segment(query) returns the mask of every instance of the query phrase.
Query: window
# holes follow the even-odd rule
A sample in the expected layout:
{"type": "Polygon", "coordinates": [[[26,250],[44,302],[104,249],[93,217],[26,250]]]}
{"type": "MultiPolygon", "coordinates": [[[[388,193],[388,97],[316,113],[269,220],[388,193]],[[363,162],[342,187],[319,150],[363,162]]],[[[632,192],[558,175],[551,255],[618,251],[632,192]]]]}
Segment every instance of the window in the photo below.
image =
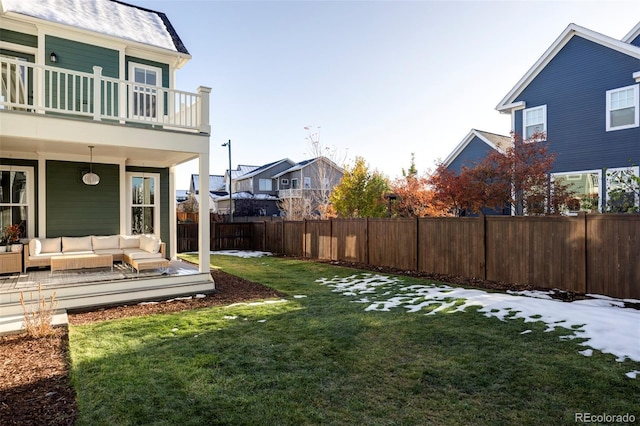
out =
{"type": "Polygon", "coordinates": [[[130,212],[127,225],[132,234],[152,234],[159,235],[160,203],[158,190],[159,188],[159,174],[151,173],[127,173],[128,178],[127,182],[129,197],[130,212]]]}
{"type": "Polygon", "coordinates": [[[259,190],[262,191],[272,191],[272,180],[270,179],[259,179],[259,190]]]}
{"type": "Polygon", "coordinates": [[[311,187],[311,178],[309,177],[304,177],[304,188],[306,189],[310,189],[311,187]]]}
{"type": "Polygon", "coordinates": [[[298,180],[297,178],[293,178],[292,180],[291,178],[291,188],[294,189],[298,189],[298,180]]]}
{"type": "Polygon", "coordinates": [[[546,122],[547,118],[546,105],[523,110],[523,136],[524,140],[528,140],[532,138],[535,133],[546,133],[546,122]]]}
{"type": "Polygon", "coordinates": [[[29,237],[34,235],[34,210],[32,206],[35,204],[33,187],[34,183],[33,174],[33,169],[29,167],[11,166],[0,166],[0,229],[10,225],[16,224],[20,226],[21,232],[21,238],[29,237]]]}
{"type": "Polygon", "coordinates": [[[639,94],[638,85],[634,85],[618,89],[610,90],[606,92],[606,131],[620,130],[639,126],[639,117],[638,106],[639,94]]]}
{"type": "Polygon", "coordinates": [[[612,212],[619,212],[624,213],[632,211],[637,211],[639,204],[640,189],[637,178],[639,174],[640,169],[637,165],[636,167],[620,168],[614,168],[606,170],[606,193],[607,211],[612,212]]]}
{"type": "Polygon", "coordinates": [[[601,183],[601,170],[592,170],[588,171],[565,173],[556,173],[552,175],[552,179],[560,181],[568,186],[569,190],[574,192],[574,198],[565,208],[564,213],[574,214],[580,211],[587,211],[598,210],[600,205],[601,183]]]}
{"type": "Polygon", "coordinates": [[[330,183],[329,178],[325,178],[327,177],[323,178],[323,189],[329,189],[330,183]]]}
{"type": "Polygon", "coordinates": [[[130,106],[134,118],[142,118],[146,119],[153,118],[157,118],[161,103],[158,102],[158,88],[162,79],[162,70],[159,68],[133,63],[131,63],[129,69],[129,79],[135,83],[132,89],[130,106]]]}
{"type": "Polygon", "coordinates": [[[287,179],[281,179],[281,184],[283,185],[287,185],[289,184],[289,180],[287,179]]]}

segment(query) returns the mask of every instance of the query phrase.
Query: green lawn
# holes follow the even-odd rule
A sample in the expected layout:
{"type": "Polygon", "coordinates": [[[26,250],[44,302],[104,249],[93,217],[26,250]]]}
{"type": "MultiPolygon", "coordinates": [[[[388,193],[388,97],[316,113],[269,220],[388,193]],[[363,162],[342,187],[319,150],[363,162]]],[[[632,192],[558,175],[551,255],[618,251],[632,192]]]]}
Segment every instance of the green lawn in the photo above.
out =
{"type": "MultiPolygon", "coordinates": [[[[354,270],[295,260],[269,257],[246,259],[224,256],[212,256],[212,266],[289,294],[284,301],[210,308],[180,313],[110,321],[70,328],[72,379],[78,395],[79,425],[125,425],[129,424],[204,425],[218,424],[273,425],[330,424],[342,425],[441,424],[574,424],[574,412],[618,414],[632,413],[639,420],[640,381],[625,377],[624,372],[640,368],[640,363],[614,361],[614,357],[595,351],[592,357],[579,356],[579,340],[560,340],[561,335],[570,333],[562,328],[545,334],[545,324],[484,317],[473,309],[427,316],[398,309],[387,312],[365,312],[364,306],[317,283],[316,279],[354,275],[354,270]],[[518,335],[529,328],[533,333],[518,335]]],[[[417,279],[404,278],[406,284],[425,282],[417,279]]]]}

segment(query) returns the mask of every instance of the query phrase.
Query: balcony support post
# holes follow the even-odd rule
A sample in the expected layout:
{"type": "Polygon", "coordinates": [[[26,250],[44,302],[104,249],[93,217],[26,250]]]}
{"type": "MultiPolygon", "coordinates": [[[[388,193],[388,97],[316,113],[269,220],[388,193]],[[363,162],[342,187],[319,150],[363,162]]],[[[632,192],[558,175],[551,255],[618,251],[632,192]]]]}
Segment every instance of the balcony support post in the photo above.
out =
{"type": "Polygon", "coordinates": [[[199,119],[200,123],[199,128],[200,133],[211,134],[211,129],[209,117],[210,113],[210,98],[211,88],[203,86],[199,86],[197,90],[200,97],[200,115],[199,119]]]}
{"type": "Polygon", "coordinates": [[[101,89],[102,75],[102,67],[98,66],[94,66],[93,69],[94,74],[93,89],[93,119],[96,121],[101,121],[101,106],[102,102],[101,98],[102,93],[101,89]]]}

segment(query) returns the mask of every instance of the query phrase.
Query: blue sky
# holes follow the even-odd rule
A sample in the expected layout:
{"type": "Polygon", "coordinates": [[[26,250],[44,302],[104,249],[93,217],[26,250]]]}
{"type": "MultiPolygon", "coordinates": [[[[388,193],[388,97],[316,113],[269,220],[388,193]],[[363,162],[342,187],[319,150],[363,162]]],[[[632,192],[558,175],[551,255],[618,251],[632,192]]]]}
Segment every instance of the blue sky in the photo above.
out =
{"type": "MultiPolygon", "coordinates": [[[[368,164],[393,180],[409,167],[412,152],[420,174],[433,167],[437,159],[444,159],[472,128],[507,135],[511,131],[509,118],[493,109],[571,22],[618,39],[624,37],[640,20],[640,1],[294,1],[128,0],[133,4],[166,13],[194,58],[177,73],[177,88],[195,92],[199,85],[212,87],[211,174],[223,174],[228,166],[227,150],[221,144],[232,139],[232,164],[260,165],[284,158],[301,161],[311,156],[304,126],[320,127],[320,144],[337,149],[338,157],[351,163],[356,156],[364,157],[368,164]]],[[[187,189],[190,173],[197,173],[197,161],[178,167],[177,189],[187,189]]]]}

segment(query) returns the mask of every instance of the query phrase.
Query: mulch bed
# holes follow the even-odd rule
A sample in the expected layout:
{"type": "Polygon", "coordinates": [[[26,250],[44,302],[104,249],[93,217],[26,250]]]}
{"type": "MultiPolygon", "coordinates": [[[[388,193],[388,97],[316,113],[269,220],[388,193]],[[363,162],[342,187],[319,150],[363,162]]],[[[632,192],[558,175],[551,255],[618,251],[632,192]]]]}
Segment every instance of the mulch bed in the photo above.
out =
{"type": "MultiPolygon", "coordinates": [[[[52,336],[33,340],[24,334],[0,337],[0,425],[73,425],[76,416],[75,394],[70,382],[69,373],[68,336],[66,327],[59,327],[52,336]]],[[[74,324],[84,324],[111,319],[181,311],[211,306],[220,306],[253,300],[286,296],[281,293],[266,287],[214,269],[211,274],[215,281],[217,291],[202,298],[167,301],[155,304],[106,307],[91,311],[69,313],[69,323],[74,324]]],[[[428,274],[343,262],[330,262],[331,264],[387,274],[415,276],[460,285],[496,290],[535,290],[540,288],[445,275],[428,274]]],[[[582,294],[557,292],[551,296],[566,301],[571,301],[584,298],[582,294]]],[[[627,307],[639,309],[638,304],[627,303],[627,307]]]]}

